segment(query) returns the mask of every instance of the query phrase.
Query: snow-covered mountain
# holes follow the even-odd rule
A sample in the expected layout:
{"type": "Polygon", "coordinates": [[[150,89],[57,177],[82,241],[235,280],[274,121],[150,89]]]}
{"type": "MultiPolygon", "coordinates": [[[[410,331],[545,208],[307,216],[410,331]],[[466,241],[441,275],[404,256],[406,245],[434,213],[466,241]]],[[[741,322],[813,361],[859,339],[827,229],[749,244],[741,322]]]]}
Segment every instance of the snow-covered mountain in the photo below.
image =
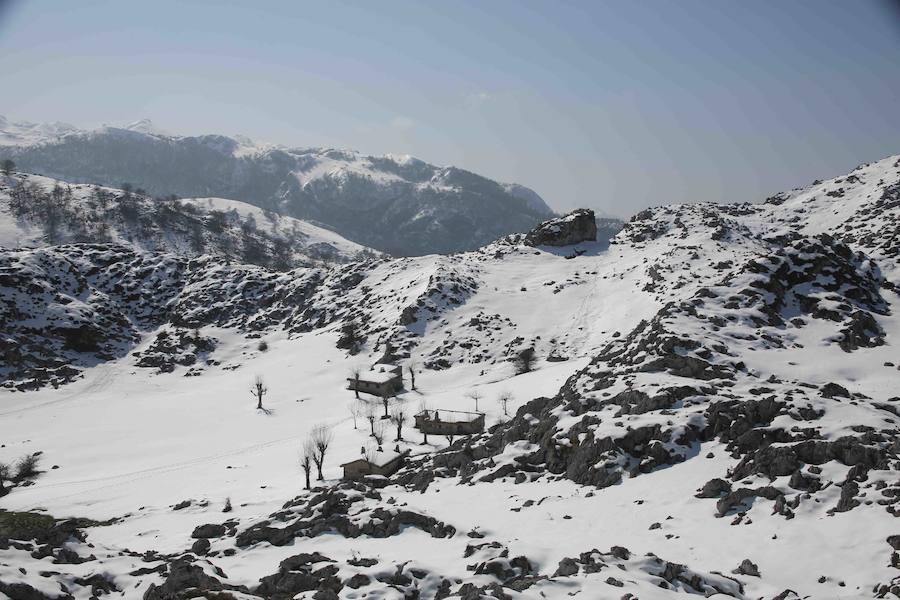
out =
{"type": "Polygon", "coordinates": [[[82,184],[72,184],[40,176],[16,173],[9,176],[0,176],[0,247],[13,248],[49,246],[64,243],[120,243],[139,251],[163,252],[192,257],[208,254],[230,260],[282,269],[311,265],[319,261],[345,262],[380,253],[349,241],[331,231],[301,220],[276,214],[242,202],[218,198],[150,198],[141,190],[122,190],[82,184]]]}
{"type": "Polygon", "coordinates": [[[585,230],[579,213],[462,254],[363,261],[280,272],[200,258],[191,261],[116,245],[68,245],[0,253],[0,319],[7,388],[0,410],[0,463],[39,451],[44,474],[18,478],[1,505],[33,514],[0,513],[0,537],[22,538],[0,546],[0,593],[52,597],[116,594],[146,598],[572,598],[833,598],[900,597],[898,356],[900,284],[900,157],[891,157],[839,177],[751,204],[662,206],[637,214],[609,245],[583,241],[567,247],[540,245],[585,230]],[[346,378],[385,355],[417,372],[389,408],[404,413],[399,436],[383,433],[380,398],[355,399],[346,378]],[[407,420],[420,409],[484,411],[490,429],[480,435],[424,441],[407,420]],[[391,477],[340,483],[340,464],[373,455],[371,432],[385,436],[383,452],[410,450],[411,460],[391,477]],[[321,424],[334,434],[317,489],[305,492],[297,458],[307,436],[321,424]],[[266,380],[266,411],[258,411],[248,389],[257,374],[266,380]],[[538,357],[530,372],[515,362],[529,348],[538,357]],[[59,522],[47,516],[83,518],[59,522]]]}
{"type": "Polygon", "coordinates": [[[78,129],[70,124],[58,122],[50,123],[12,122],[0,114],[0,146],[14,146],[25,147],[57,141],[63,136],[72,133],[78,133],[78,129]]]}
{"type": "Polygon", "coordinates": [[[209,135],[183,137],[167,135],[145,119],[123,128],[104,127],[94,131],[82,131],[63,125],[16,124],[3,120],[0,125],[0,158],[13,158],[21,170],[40,173],[73,182],[120,186],[124,181],[158,196],[212,196],[240,200],[279,213],[325,224],[350,240],[399,256],[472,250],[505,234],[526,231],[553,213],[536,192],[519,185],[505,185],[456,167],[438,167],[405,155],[366,156],[347,150],[288,148],[256,144],[246,138],[209,135]]]}

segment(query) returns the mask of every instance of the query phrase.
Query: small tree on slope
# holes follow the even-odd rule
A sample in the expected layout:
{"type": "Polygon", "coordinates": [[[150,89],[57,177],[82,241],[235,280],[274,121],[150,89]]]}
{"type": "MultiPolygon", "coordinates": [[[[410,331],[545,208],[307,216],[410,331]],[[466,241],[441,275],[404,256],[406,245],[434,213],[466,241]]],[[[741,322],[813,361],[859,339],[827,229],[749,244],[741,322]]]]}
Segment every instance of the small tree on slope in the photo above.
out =
{"type": "Polygon", "coordinates": [[[311,432],[311,438],[314,448],[313,460],[317,468],[318,476],[318,480],[324,480],[323,471],[324,460],[328,449],[333,439],[333,434],[332,429],[324,425],[317,425],[311,432]]]}
{"type": "Polygon", "coordinates": [[[316,449],[312,439],[307,439],[303,446],[301,453],[300,464],[305,476],[305,489],[311,489],[311,480],[310,482],[313,458],[316,454],[316,449]]]}
{"type": "Polygon", "coordinates": [[[384,411],[383,419],[388,419],[390,415],[389,414],[389,408],[390,402],[392,397],[391,397],[390,393],[386,392],[380,397],[383,405],[384,411]]]}
{"type": "Polygon", "coordinates": [[[358,420],[360,416],[363,416],[363,411],[359,401],[354,400],[349,403],[348,408],[352,418],[353,422],[353,426],[354,430],[358,429],[358,420]]]}
{"type": "Polygon", "coordinates": [[[418,368],[418,364],[414,361],[410,361],[408,365],[408,370],[410,377],[411,385],[411,389],[415,391],[416,389],[416,385],[415,380],[416,372],[418,368]]]}
{"type": "Polygon", "coordinates": [[[467,397],[473,400],[474,404],[474,408],[475,412],[479,412],[479,401],[482,397],[482,394],[476,390],[472,390],[466,394],[467,397]]]}
{"type": "Polygon", "coordinates": [[[404,408],[402,404],[399,404],[392,410],[390,420],[395,425],[397,431],[395,441],[399,441],[402,440],[402,429],[407,417],[404,408]]]}
{"type": "Polygon", "coordinates": [[[370,434],[373,438],[375,435],[375,422],[377,418],[377,409],[375,405],[370,403],[365,403],[365,415],[366,419],[369,423],[370,427],[370,434]]]}
{"type": "Polygon", "coordinates": [[[361,366],[355,366],[351,368],[351,375],[353,379],[354,383],[353,385],[354,389],[355,398],[358,399],[360,398],[359,393],[359,388],[360,378],[362,371],[361,366]]]}
{"type": "Polygon", "coordinates": [[[1,497],[7,494],[9,490],[6,488],[5,483],[11,479],[11,471],[10,466],[4,463],[0,463],[0,497],[1,497]]]}
{"type": "Polygon", "coordinates": [[[382,445],[384,440],[385,430],[385,425],[383,421],[379,420],[374,424],[374,428],[372,436],[377,444],[377,451],[382,451],[382,445]]]}
{"type": "Polygon", "coordinates": [[[15,478],[20,481],[34,477],[39,474],[38,465],[40,458],[40,454],[28,454],[17,460],[15,478]]]}
{"type": "Polygon", "coordinates": [[[257,410],[264,410],[263,405],[263,397],[267,394],[268,390],[261,376],[257,375],[254,380],[251,390],[252,395],[257,399],[257,410]]]}
{"type": "Polygon", "coordinates": [[[523,374],[531,371],[536,358],[534,348],[525,348],[518,353],[515,360],[516,370],[516,374],[523,374]]]}

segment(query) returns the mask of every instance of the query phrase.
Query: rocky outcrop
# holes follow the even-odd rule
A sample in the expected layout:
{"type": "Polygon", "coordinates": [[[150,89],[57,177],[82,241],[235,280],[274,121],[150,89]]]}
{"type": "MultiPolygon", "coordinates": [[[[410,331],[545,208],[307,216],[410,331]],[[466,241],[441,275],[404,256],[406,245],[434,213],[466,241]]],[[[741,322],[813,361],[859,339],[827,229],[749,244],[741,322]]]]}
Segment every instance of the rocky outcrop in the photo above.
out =
{"type": "Polygon", "coordinates": [[[143,600],[179,600],[198,597],[216,597],[227,598],[235,596],[225,594],[209,596],[208,592],[220,592],[224,590],[230,590],[246,592],[246,588],[224,584],[221,580],[225,575],[219,570],[215,573],[219,576],[210,575],[207,571],[217,569],[208,563],[201,564],[193,562],[185,557],[169,563],[167,575],[165,581],[160,585],[151,584],[144,594],[143,600]]]}
{"type": "Polygon", "coordinates": [[[589,241],[595,241],[597,237],[597,228],[596,219],[593,211],[589,209],[578,209],[564,216],[545,221],[528,233],[525,237],[525,244],[531,246],[567,246],[589,241]]]}
{"type": "Polygon", "coordinates": [[[267,519],[253,524],[236,535],[235,546],[244,547],[261,542],[266,542],[275,546],[289,545],[298,537],[314,537],[327,533],[337,533],[348,538],[354,538],[364,535],[375,538],[384,538],[399,534],[404,527],[415,527],[438,539],[455,535],[455,528],[426,515],[381,504],[381,494],[360,483],[346,483],[311,496],[302,496],[287,504],[283,510],[273,514],[267,519]],[[359,516],[364,504],[367,508],[364,518],[359,516]]]}
{"type": "Polygon", "coordinates": [[[202,525],[198,525],[193,531],[191,537],[197,539],[205,539],[223,537],[227,531],[226,525],[220,524],[204,524],[202,525]]]}
{"type": "MultiPolygon", "coordinates": [[[[869,471],[887,471],[898,456],[893,431],[871,427],[868,413],[875,410],[896,417],[892,404],[870,399],[839,384],[781,380],[773,375],[764,380],[742,360],[761,350],[803,348],[808,323],[816,322],[816,342],[849,352],[848,339],[858,348],[879,345],[863,337],[877,328],[878,317],[889,313],[881,272],[869,259],[829,235],[797,237],[772,253],[746,256],[742,264],[726,264],[727,273],[681,301],[669,302],[651,319],[643,321],[625,336],[614,336],[585,369],[569,378],[555,397],[530,400],[510,420],[473,439],[460,441],[434,456],[417,460],[396,475],[395,480],[417,491],[428,487],[435,477],[457,477],[469,484],[509,479],[517,483],[562,478],[603,489],[655,469],[695,458],[698,443],[719,440],[735,462],[696,491],[696,497],[710,499],[710,515],[733,517],[738,524],[755,504],[768,503],[776,515],[792,520],[804,501],[822,502],[831,484],[841,487],[839,502],[829,499],[831,513],[849,512],[862,505],[871,494],[863,485],[869,471]],[[832,462],[851,468],[846,481],[828,481],[818,466],[832,462]],[[860,422],[834,422],[832,415],[846,413],[846,405],[866,405],[858,411],[860,422]]],[[[900,490],[889,485],[877,503],[891,514],[900,514],[900,490]]],[[[734,236],[742,232],[737,224],[709,219],[709,228],[728,228],[734,236]]],[[[559,573],[573,572],[572,561],[559,564],[559,573]]]]}
{"type": "Polygon", "coordinates": [[[280,563],[278,572],[261,578],[259,586],[254,590],[257,595],[274,600],[288,600],[301,592],[315,590],[338,592],[344,586],[337,576],[338,567],[334,565],[334,561],[318,553],[302,553],[285,559],[280,563]]]}

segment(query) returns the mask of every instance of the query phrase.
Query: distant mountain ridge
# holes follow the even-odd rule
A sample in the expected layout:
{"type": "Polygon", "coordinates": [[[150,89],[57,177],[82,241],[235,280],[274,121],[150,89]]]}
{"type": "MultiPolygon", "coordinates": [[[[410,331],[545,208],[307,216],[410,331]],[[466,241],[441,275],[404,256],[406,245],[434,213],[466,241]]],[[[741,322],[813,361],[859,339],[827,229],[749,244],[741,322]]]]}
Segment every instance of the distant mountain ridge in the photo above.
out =
{"type": "Polygon", "coordinates": [[[289,216],[321,222],[352,241],[397,255],[415,255],[472,250],[509,233],[524,232],[554,213],[536,192],[518,184],[504,184],[456,167],[439,167],[405,155],[366,156],[349,150],[289,148],[256,144],[246,138],[218,135],[170,136],[145,119],[122,128],[106,127],[87,132],[65,124],[13,123],[0,117],[0,153],[15,160],[21,170],[40,173],[73,182],[118,186],[126,181],[157,196],[213,196],[239,200],[289,216]]]}

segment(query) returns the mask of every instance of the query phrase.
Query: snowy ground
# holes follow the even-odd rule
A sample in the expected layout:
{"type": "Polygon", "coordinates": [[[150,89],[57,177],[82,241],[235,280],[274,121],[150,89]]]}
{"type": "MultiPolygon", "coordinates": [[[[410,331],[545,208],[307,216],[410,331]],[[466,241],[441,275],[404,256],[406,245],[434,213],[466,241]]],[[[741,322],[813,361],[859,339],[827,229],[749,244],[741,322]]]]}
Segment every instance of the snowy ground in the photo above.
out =
{"type": "MultiPolygon", "coordinates": [[[[375,299],[366,307],[373,332],[362,352],[354,357],[336,348],[340,332],[336,324],[299,334],[272,327],[263,333],[268,350],[241,330],[203,327],[200,333],[220,340],[212,356],[220,363],[197,377],[184,377],[187,367],[162,375],[135,366],[131,354],[86,370],[84,378],[56,389],[4,394],[0,401],[0,463],[40,450],[44,473],[30,486],[19,486],[0,500],[1,508],[117,522],[87,529],[96,551],[185,553],[195,526],[235,518],[240,531],[280,510],[286,501],[306,494],[298,461],[301,446],[313,426],[330,425],[335,440],[327,455],[324,486],[338,485],[341,463],[353,460],[370,441],[367,421],[350,416],[354,395],[345,385],[354,367],[370,365],[381,353],[377,330],[394,331],[403,308],[418,305],[416,321],[404,327],[417,339],[410,352],[418,365],[443,348],[455,360],[448,370],[419,370],[416,388],[398,396],[410,415],[421,408],[475,411],[474,390],[489,425],[505,420],[497,397],[511,393],[510,415],[533,398],[555,396],[570,377],[577,383],[612,366],[591,362],[605,345],[621,339],[670,303],[693,299],[706,288],[746,293],[744,263],[777,253],[779,229],[812,234],[831,232],[860,215],[900,174],[893,157],[858,172],[861,182],[842,196],[827,196],[835,182],[792,194],[779,205],[743,208],[679,207],[660,209],[625,232],[607,252],[585,244],[585,254],[569,261],[565,251],[496,244],[474,254],[381,261],[365,271],[365,282],[375,299]],[[449,274],[476,282],[456,303],[435,300],[436,280],[449,274]],[[516,375],[507,357],[522,345],[533,344],[540,357],[534,372],[516,375]],[[256,374],[266,379],[265,413],[257,410],[249,388],[256,374]],[[493,340],[483,361],[473,349],[452,344],[476,335],[493,340]],[[486,315],[498,315],[491,328],[473,335],[469,323],[486,315]],[[227,497],[234,512],[221,514],[227,497]],[[555,353],[568,360],[547,362],[555,353]],[[184,499],[192,505],[173,510],[184,499]]],[[[760,497],[737,516],[716,517],[716,500],[694,498],[697,490],[739,463],[718,439],[693,443],[686,461],[663,466],[602,489],[547,475],[522,484],[511,477],[465,485],[456,477],[437,478],[423,493],[394,484],[379,490],[387,505],[403,507],[453,526],[457,533],[445,539],[411,526],[390,537],[346,537],[335,533],[297,538],[289,545],[254,544],[228,556],[232,537],[213,539],[211,552],[230,583],[252,589],[285,558],[314,550],[338,562],[341,579],[363,572],[348,563],[358,556],[375,557],[384,568],[402,564],[462,583],[490,584],[498,579],[469,569],[488,549],[463,557],[469,544],[496,542],[514,556],[526,556],[538,577],[526,590],[503,589],[511,598],[667,598],[683,593],[713,594],[715,590],[665,582],[648,553],[689,568],[733,598],[863,598],[898,576],[886,537],[899,533],[872,480],[896,486],[896,469],[874,470],[856,509],[828,514],[840,500],[847,466],[833,461],[821,465],[825,488],[809,496],[788,520],[760,497]],[[570,577],[554,575],[560,561],[596,549],[605,554],[615,545],[630,549],[630,558],[608,562],[601,572],[570,577]],[[732,573],[745,558],[757,565],[763,577],[732,573]]],[[[732,335],[731,357],[745,364],[744,377],[717,390],[722,396],[751,397],[747,389],[777,380],[800,391],[838,381],[856,396],[844,402],[812,398],[828,412],[810,426],[779,415],[767,429],[793,431],[809,426],[829,440],[856,426],[897,435],[896,415],[878,406],[896,400],[900,374],[894,340],[900,339],[897,292],[879,289],[888,307],[875,317],[886,343],[843,352],[832,339],[839,323],[815,318],[797,329],[732,324],[712,335],[678,312],[663,315],[665,325],[709,343],[732,335]],[[783,347],[769,347],[765,333],[790,342],[783,347]]],[[[0,579],[17,577],[53,596],[46,581],[19,573],[49,567],[50,559],[26,559],[12,550],[0,550],[0,579]]],[[[688,403],[673,408],[601,419],[595,430],[625,430],[614,421],[626,419],[630,428],[686,418],[688,403]]],[[[851,246],[869,252],[889,283],[896,280],[896,256],[888,238],[859,235],[851,246]]],[[[116,574],[122,597],[142,597],[151,579],[124,575],[140,564],[137,558],[109,556],[104,568],[116,574]]],[[[649,389],[666,384],[697,384],[689,377],[643,372],[624,375],[628,388],[649,389]]],[[[408,423],[400,446],[419,456],[445,449],[448,441],[432,435],[427,446],[408,423]]],[[[400,586],[387,586],[340,590],[340,598],[401,598],[400,586]]],[[[890,204],[881,217],[858,222],[859,232],[891,233],[898,209],[890,204]]],[[[788,491],[788,477],[747,476],[749,487],[772,485],[788,491]]],[[[822,297],[822,306],[842,307],[854,293],[843,287],[846,297],[822,297]]],[[[744,320],[761,315],[761,310],[727,309],[744,320]]],[[[530,450],[513,444],[496,461],[530,450]]],[[[435,597],[435,585],[422,579],[422,597],[435,597]]],[[[720,305],[710,301],[694,304],[712,312],[720,305]]],[[[615,380],[610,394],[627,386],[615,380]]],[[[152,343],[149,334],[137,351],[152,343]]],[[[77,567],[90,573],[91,562],[77,567]]]]}

